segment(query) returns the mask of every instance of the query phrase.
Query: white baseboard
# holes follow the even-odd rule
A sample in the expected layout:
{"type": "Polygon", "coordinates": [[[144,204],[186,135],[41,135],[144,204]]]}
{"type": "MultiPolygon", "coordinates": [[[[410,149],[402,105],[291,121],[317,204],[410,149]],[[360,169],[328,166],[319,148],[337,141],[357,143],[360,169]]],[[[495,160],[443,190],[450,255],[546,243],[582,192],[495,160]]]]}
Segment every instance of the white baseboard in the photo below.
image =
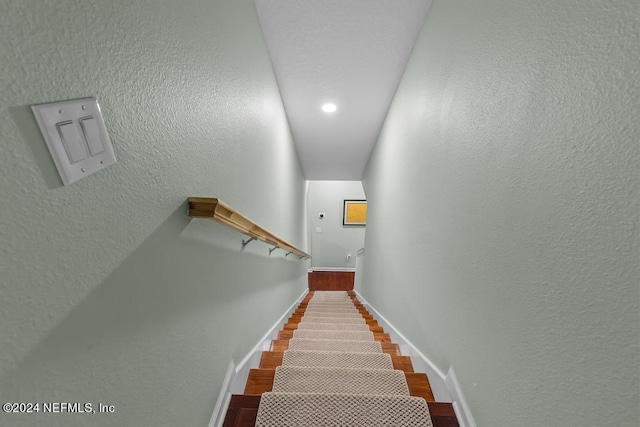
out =
{"type": "Polygon", "coordinates": [[[456,377],[452,366],[450,366],[446,375],[408,340],[356,291],[357,297],[367,308],[383,327],[385,331],[389,333],[393,341],[399,345],[402,353],[411,357],[413,367],[416,372],[426,372],[436,401],[451,401],[460,427],[478,427],[471,413],[456,377]]]}
{"type": "Polygon", "coordinates": [[[463,394],[454,371],[451,365],[446,377],[446,383],[451,394],[454,410],[460,427],[478,427],[471,413],[463,394]]]}
{"type": "Polygon", "coordinates": [[[229,391],[232,379],[235,373],[235,363],[231,360],[224,378],[222,388],[216,403],[212,416],[208,425],[210,427],[217,427],[222,426],[231,395],[229,391]],[[224,408],[224,410],[220,409],[224,408]]]}
{"type": "Polygon", "coordinates": [[[410,355],[412,363],[415,372],[426,372],[434,397],[438,401],[446,402],[453,401],[445,381],[446,377],[444,373],[419,350],[385,318],[356,291],[356,295],[362,304],[365,305],[385,331],[391,336],[391,340],[399,345],[402,355],[410,355]]]}
{"type": "Polygon", "coordinates": [[[258,342],[254,347],[237,365],[231,360],[225,376],[221,390],[215,406],[208,427],[222,427],[230,400],[232,394],[242,394],[249,374],[250,369],[259,366],[262,351],[268,351],[271,344],[271,340],[277,338],[278,331],[281,330],[288,319],[293,313],[308,292],[306,289],[300,296],[279,319],[258,342]]]}

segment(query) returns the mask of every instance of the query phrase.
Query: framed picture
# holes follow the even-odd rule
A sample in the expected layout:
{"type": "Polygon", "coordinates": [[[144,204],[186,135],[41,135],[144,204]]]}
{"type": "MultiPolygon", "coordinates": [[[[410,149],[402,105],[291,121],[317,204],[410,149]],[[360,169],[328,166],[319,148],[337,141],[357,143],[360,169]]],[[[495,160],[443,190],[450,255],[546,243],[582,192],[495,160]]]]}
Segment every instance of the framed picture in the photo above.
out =
{"type": "Polygon", "coordinates": [[[367,204],[367,200],[344,200],[343,215],[343,225],[348,226],[366,226],[367,204]]]}

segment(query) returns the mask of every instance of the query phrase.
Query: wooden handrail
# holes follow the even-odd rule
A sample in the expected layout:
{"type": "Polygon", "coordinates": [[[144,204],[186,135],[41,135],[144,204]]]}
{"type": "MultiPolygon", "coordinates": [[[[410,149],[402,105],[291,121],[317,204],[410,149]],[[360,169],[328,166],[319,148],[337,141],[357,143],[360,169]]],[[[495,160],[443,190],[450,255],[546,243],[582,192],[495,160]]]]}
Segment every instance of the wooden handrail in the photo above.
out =
{"type": "Polygon", "coordinates": [[[305,258],[310,258],[310,255],[292,245],[269,232],[216,198],[210,198],[190,197],[188,200],[189,212],[189,216],[193,218],[200,218],[214,220],[218,221],[244,234],[305,258]]]}

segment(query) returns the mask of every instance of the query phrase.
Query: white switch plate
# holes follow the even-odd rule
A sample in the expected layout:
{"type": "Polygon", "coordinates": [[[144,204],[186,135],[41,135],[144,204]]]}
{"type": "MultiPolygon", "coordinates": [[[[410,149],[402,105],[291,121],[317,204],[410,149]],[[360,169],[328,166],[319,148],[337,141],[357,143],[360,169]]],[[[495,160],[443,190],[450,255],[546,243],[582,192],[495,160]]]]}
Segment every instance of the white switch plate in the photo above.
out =
{"type": "Polygon", "coordinates": [[[113,148],[106,129],[99,105],[95,97],[71,100],[35,105],[31,107],[63,183],[67,185],[76,181],[116,162],[113,148]]]}

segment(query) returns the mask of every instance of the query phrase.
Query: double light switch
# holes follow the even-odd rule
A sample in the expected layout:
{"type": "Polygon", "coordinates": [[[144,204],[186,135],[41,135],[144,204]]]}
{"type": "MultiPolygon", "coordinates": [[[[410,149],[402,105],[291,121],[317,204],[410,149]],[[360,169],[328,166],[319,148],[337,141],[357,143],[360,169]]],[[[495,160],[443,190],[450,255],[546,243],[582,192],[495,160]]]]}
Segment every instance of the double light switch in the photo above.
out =
{"type": "Polygon", "coordinates": [[[83,98],[74,100],[35,105],[31,107],[63,182],[67,185],[77,180],[109,165],[115,163],[115,155],[96,98],[83,98]]]}

